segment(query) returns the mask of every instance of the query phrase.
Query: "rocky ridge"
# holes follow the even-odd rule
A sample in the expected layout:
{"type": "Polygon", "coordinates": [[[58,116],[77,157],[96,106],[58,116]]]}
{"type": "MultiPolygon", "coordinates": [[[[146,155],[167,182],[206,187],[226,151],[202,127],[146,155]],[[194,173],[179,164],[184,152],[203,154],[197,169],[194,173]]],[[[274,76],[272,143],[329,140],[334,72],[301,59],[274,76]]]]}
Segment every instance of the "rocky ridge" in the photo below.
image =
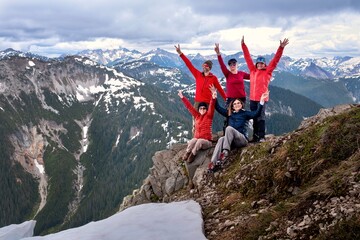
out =
{"type": "Polygon", "coordinates": [[[193,199],[202,205],[206,237],[210,239],[327,239],[331,236],[341,236],[345,239],[357,239],[360,235],[360,135],[360,105],[341,105],[333,108],[320,110],[318,114],[303,121],[297,130],[281,136],[267,136],[267,142],[232,151],[227,163],[222,170],[213,174],[207,174],[206,170],[213,148],[201,153],[191,165],[185,164],[180,160],[187,144],[175,145],[168,150],[157,152],[153,158],[154,165],[141,188],[134,191],[133,195],[125,197],[120,209],[147,202],[166,202],[193,199]],[[195,187],[189,190],[190,177],[195,187]]]}

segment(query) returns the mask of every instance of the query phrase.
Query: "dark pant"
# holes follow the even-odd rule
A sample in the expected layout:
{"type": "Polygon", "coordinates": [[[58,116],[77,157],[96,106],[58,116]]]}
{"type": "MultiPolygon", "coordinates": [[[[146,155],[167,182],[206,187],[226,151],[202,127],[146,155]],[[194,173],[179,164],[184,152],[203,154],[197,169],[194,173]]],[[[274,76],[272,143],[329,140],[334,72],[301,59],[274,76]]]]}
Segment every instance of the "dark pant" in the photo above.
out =
{"type": "MultiPolygon", "coordinates": [[[[253,141],[257,141],[262,138],[265,138],[265,108],[266,104],[265,103],[262,109],[261,114],[258,118],[254,118],[253,121],[253,141]]],[[[250,110],[252,111],[256,111],[260,102],[258,101],[254,101],[250,100],[250,110]]]]}

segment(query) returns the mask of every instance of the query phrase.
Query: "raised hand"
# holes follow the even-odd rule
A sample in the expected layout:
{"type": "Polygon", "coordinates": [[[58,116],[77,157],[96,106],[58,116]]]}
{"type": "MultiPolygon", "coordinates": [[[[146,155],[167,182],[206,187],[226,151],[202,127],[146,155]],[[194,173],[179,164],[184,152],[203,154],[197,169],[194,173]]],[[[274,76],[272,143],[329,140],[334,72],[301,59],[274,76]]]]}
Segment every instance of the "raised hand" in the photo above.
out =
{"type": "Polygon", "coordinates": [[[211,84],[209,88],[212,94],[212,98],[215,99],[217,96],[217,91],[214,85],[212,83],[212,86],[211,84]]]}
{"type": "Polygon", "coordinates": [[[269,96],[269,92],[270,92],[268,89],[267,91],[263,93],[261,97],[260,102],[264,102],[266,98],[267,99],[269,96]]]}
{"type": "Polygon", "coordinates": [[[244,44],[244,36],[242,36],[241,44],[244,44]]]}
{"type": "Polygon", "coordinates": [[[176,45],[178,46],[174,45],[174,46],[176,50],[179,55],[182,53],[180,48],[180,44],[176,45]]]}
{"type": "Polygon", "coordinates": [[[181,90],[178,90],[178,95],[181,99],[182,98],[184,97],[181,90]]]}
{"type": "Polygon", "coordinates": [[[215,48],[214,49],[217,55],[220,55],[220,52],[219,43],[215,43],[215,48]]]}
{"type": "Polygon", "coordinates": [[[286,38],[285,37],[283,41],[280,40],[280,46],[284,48],[285,46],[289,44],[289,40],[286,38]]]}

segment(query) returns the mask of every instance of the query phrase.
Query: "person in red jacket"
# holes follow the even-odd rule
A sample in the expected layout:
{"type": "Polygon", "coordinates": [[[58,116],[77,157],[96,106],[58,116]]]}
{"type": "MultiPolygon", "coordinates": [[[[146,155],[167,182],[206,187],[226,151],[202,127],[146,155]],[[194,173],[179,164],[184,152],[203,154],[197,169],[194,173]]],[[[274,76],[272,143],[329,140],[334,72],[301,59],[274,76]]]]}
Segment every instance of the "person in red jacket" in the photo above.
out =
{"type": "MultiPolygon", "coordinates": [[[[282,42],[280,39],[280,45],[274,57],[267,66],[266,61],[263,56],[258,56],[254,65],[252,60],[248,49],[244,41],[244,37],[243,35],[241,42],[244,57],[250,72],[250,110],[253,111],[257,109],[259,104],[262,93],[268,91],[268,87],[272,74],[278,63],[283,53],[284,47],[290,42],[286,37],[282,42]]],[[[265,141],[265,104],[262,110],[261,116],[253,120],[253,142],[261,142],[265,141]]],[[[267,102],[268,98],[264,100],[267,102]]]]}
{"type": "Polygon", "coordinates": [[[197,109],[193,107],[189,100],[183,95],[181,90],[179,90],[178,95],[181,99],[185,106],[194,118],[195,120],[195,130],[194,137],[188,142],[186,152],[184,156],[183,155],[183,160],[189,163],[193,162],[197,153],[201,149],[209,149],[212,145],[212,123],[214,114],[215,104],[215,100],[212,96],[209,106],[206,102],[200,102],[197,109]]]}
{"type": "Polygon", "coordinates": [[[229,103],[233,100],[237,99],[241,99],[243,103],[246,103],[246,94],[244,84],[244,79],[250,79],[250,74],[247,73],[242,71],[239,71],[238,68],[237,60],[233,58],[228,61],[229,70],[226,66],[223,60],[220,52],[219,43],[215,43],[215,49],[214,49],[217,55],[218,61],[220,65],[222,71],[226,79],[226,106],[224,107],[227,107],[229,103]]]}
{"type": "Polygon", "coordinates": [[[203,102],[209,104],[212,98],[211,92],[209,88],[212,84],[216,88],[225,101],[226,99],[226,95],[219,82],[217,77],[210,72],[213,63],[209,60],[205,61],[202,65],[202,71],[197,70],[187,57],[182,52],[179,43],[175,48],[177,52],[188,68],[194,77],[196,85],[195,96],[195,102],[194,107],[197,108],[198,103],[203,102]]]}

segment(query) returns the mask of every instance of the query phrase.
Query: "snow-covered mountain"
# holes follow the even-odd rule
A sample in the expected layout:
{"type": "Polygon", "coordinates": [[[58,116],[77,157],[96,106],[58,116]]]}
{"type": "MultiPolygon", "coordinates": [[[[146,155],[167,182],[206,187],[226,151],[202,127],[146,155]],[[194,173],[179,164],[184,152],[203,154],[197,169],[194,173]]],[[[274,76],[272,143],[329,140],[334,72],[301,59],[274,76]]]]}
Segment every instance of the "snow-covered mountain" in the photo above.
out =
{"type": "Polygon", "coordinates": [[[118,63],[113,65],[114,68],[132,77],[140,80],[149,84],[154,85],[165,91],[169,91],[186,88],[195,82],[189,76],[185,74],[177,68],[163,67],[153,62],[142,60],[136,60],[125,63],[118,63]]]}
{"type": "Polygon", "coordinates": [[[171,53],[159,48],[152,50],[143,54],[140,59],[155,63],[156,64],[160,66],[171,67],[179,67],[184,64],[183,63],[176,53],[171,53]]]}
{"type": "MultiPolygon", "coordinates": [[[[125,50],[109,52],[95,51],[88,55],[92,60],[84,56],[69,56],[56,59],[50,59],[28,53],[24,54],[10,49],[0,53],[0,164],[0,176],[7,181],[0,181],[1,196],[7,196],[0,200],[0,226],[21,222],[27,219],[37,219],[35,230],[36,234],[42,234],[48,231],[57,231],[74,227],[110,216],[118,206],[124,196],[131,192],[146,176],[155,152],[166,148],[175,142],[185,141],[191,137],[191,117],[176,94],[176,89],[186,89],[185,95],[191,98],[194,88],[192,76],[186,73],[186,69],[177,55],[158,49],[147,54],[125,50]],[[107,62],[109,66],[99,63],[100,59],[107,62]],[[172,67],[179,63],[180,67],[172,67]]],[[[344,95],[348,94],[340,79],[336,82],[329,80],[325,81],[313,78],[306,79],[284,71],[292,60],[285,56],[283,61],[279,66],[274,82],[279,81],[282,87],[287,83],[296,83],[288,86],[295,89],[301,87],[304,94],[300,95],[270,84],[271,98],[267,106],[267,133],[279,134],[294,130],[303,119],[317,113],[321,106],[310,99],[315,95],[323,99],[330,98],[336,101],[340,98],[338,94],[344,95]],[[315,92],[306,98],[309,88],[315,92]]],[[[197,54],[188,56],[198,68],[206,57],[197,54]]],[[[213,126],[214,132],[222,128],[223,119],[215,117],[213,126]]],[[[358,81],[348,78],[348,86],[358,89],[358,81]]],[[[237,54],[241,67],[245,67],[241,54],[237,54]]],[[[219,70],[213,56],[207,56],[215,61],[213,70],[219,70]]],[[[224,79],[220,80],[224,87],[224,79]]],[[[246,88],[248,93],[248,82],[246,88]]]]}
{"type": "Polygon", "coordinates": [[[96,50],[84,50],[78,53],[78,55],[79,55],[90,58],[90,59],[104,65],[111,65],[115,64],[113,62],[117,63],[122,62],[128,62],[135,59],[136,60],[140,58],[143,54],[141,52],[134,50],[129,50],[125,48],[117,48],[119,49],[105,50],[98,49],[96,50]]]}
{"type": "MultiPolygon", "coordinates": [[[[305,76],[322,79],[326,78],[353,77],[360,77],[360,57],[345,57],[323,58],[303,58],[297,59],[287,56],[283,56],[278,66],[278,70],[289,72],[296,75],[305,76]]],[[[125,48],[121,48],[113,50],[86,50],[78,53],[102,64],[116,63],[120,61],[125,62],[133,59],[149,61],[165,67],[177,67],[181,68],[182,62],[175,52],[169,52],[158,48],[148,52],[144,53],[136,51],[130,51],[125,48]]],[[[204,56],[200,54],[193,55],[189,54],[188,56],[191,61],[202,63],[205,59],[209,59],[213,61],[214,65],[213,69],[214,73],[221,73],[216,69],[217,65],[217,58],[215,54],[213,55],[204,56]]],[[[235,58],[238,60],[240,69],[247,69],[242,52],[240,52],[227,56],[223,54],[224,61],[226,61],[231,58],[235,58]]],[[[268,61],[274,56],[273,55],[265,55],[265,57],[268,61]]],[[[255,59],[257,56],[251,56],[255,59]]]]}
{"type": "Polygon", "coordinates": [[[44,56],[39,56],[41,55],[34,54],[30,52],[23,52],[15,50],[11,48],[8,48],[8,49],[1,51],[0,52],[0,60],[9,58],[14,56],[25,57],[42,60],[42,61],[46,61],[50,59],[49,58],[44,56]]]}
{"type": "Polygon", "coordinates": [[[0,174],[7,181],[0,181],[1,196],[8,196],[0,200],[0,226],[18,222],[26,218],[32,218],[38,221],[34,232],[40,233],[52,227],[63,228],[75,227],[90,221],[102,218],[113,213],[124,196],[130,193],[143,178],[151,165],[151,156],[158,150],[167,148],[172,142],[186,141],[191,118],[184,114],[185,109],[178,110],[182,103],[174,100],[176,95],[170,96],[154,86],[128,76],[121,72],[80,56],[68,56],[61,60],[53,59],[46,61],[20,56],[12,56],[0,60],[0,161],[1,165],[0,174]]]}
{"type": "MultiPolygon", "coordinates": [[[[303,58],[297,59],[284,55],[281,59],[274,73],[283,73],[290,74],[285,81],[288,81],[285,85],[277,79],[278,74],[274,74],[273,84],[303,95],[315,101],[324,106],[328,107],[344,103],[360,102],[360,57],[354,57],[314,58],[303,58]],[[317,91],[314,91],[311,86],[316,86],[317,91]],[[306,88],[302,85],[306,81],[306,88]]],[[[169,80],[164,84],[168,87],[173,83],[179,86],[183,83],[193,82],[193,77],[183,62],[177,54],[160,49],[157,49],[144,53],[129,54],[132,56],[127,61],[122,57],[116,59],[116,54],[110,54],[115,50],[97,50],[85,55],[96,62],[102,56],[113,56],[113,58],[108,57],[106,62],[120,70],[125,72],[131,76],[141,79],[146,79],[163,78],[159,81],[164,81],[169,80]],[[174,68],[179,69],[183,74],[176,74],[175,79],[173,74],[174,68]],[[148,61],[148,70],[143,64],[148,61]]],[[[199,54],[189,54],[187,56],[196,68],[201,69],[201,64],[206,60],[213,60],[213,65],[212,71],[220,80],[223,76],[215,54],[206,56],[199,54]]],[[[222,55],[225,62],[232,58],[238,59],[239,70],[248,71],[242,52],[239,52],[231,55],[222,55]]],[[[274,54],[264,56],[268,62],[273,58],[274,54]]],[[[124,49],[120,48],[116,51],[124,52],[124,49]]],[[[257,56],[251,56],[255,59],[257,56]]]]}

